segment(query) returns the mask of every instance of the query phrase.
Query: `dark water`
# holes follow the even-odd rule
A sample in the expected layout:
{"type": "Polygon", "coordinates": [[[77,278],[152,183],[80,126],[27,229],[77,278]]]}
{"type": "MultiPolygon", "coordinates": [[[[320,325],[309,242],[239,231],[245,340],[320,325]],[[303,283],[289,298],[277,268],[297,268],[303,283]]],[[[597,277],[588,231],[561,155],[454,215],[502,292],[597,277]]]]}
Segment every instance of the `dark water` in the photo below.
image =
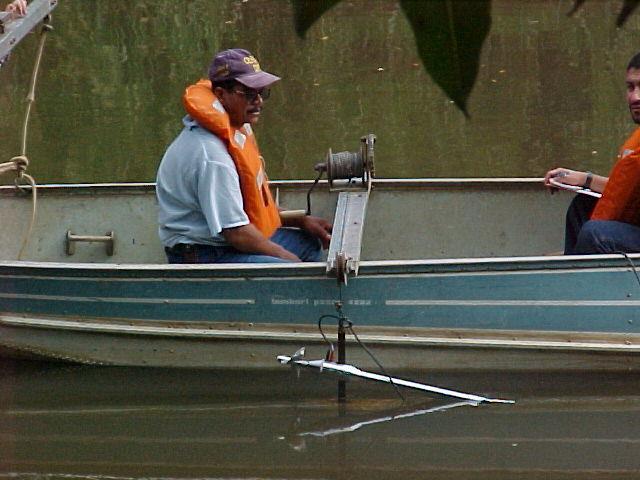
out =
{"type": "MultiPolygon", "coordinates": [[[[637,51],[640,16],[636,12],[620,30],[614,24],[623,0],[588,0],[573,17],[566,16],[574,2],[567,0],[492,0],[492,27],[482,49],[478,78],[468,102],[469,120],[454,106],[424,70],[411,26],[396,0],[343,0],[330,10],[301,38],[295,33],[291,3],[284,0],[135,0],[61,0],[54,17],[55,30],[48,41],[28,145],[32,171],[39,182],[152,181],[163,150],[180,129],[181,93],[186,85],[203,76],[214,51],[238,45],[257,54],[264,68],[283,76],[265,110],[257,132],[272,178],[312,178],[312,168],[329,150],[356,149],[359,136],[370,131],[379,135],[377,173],[383,177],[541,176],[550,166],[560,164],[607,173],[617,147],[633,127],[624,100],[624,69],[629,58],[637,51]]],[[[8,159],[19,152],[19,129],[36,43],[33,37],[19,46],[9,65],[0,72],[0,157],[8,159]]]]}
{"type": "Polygon", "coordinates": [[[352,381],[347,385],[349,400],[341,410],[335,400],[336,380],[332,375],[306,371],[297,374],[289,368],[263,373],[76,367],[4,362],[0,374],[0,479],[250,478],[331,479],[442,478],[455,479],[532,478],[636,478],[640,473],[640,448],[638,376],[547,374],[532,373],[504,376],[485,374],[432,375],[405,373],[414,379],[485,394],[516,399],[516,405],[454,406],[450,401],[408,392],[405,403],[399,400],[389,386],[352,381]]]}

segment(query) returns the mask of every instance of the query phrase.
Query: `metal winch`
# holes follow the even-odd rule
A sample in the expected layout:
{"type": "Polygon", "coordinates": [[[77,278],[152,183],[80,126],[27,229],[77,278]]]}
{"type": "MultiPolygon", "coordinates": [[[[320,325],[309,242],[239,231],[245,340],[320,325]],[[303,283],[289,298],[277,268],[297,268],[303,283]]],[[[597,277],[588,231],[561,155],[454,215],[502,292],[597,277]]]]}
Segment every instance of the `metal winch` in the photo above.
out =
{"type": "MultiPolygon", "coordinates": [[[[327,273],[335,276],[340,284],[346,284],[350,275],[356,276],[358,271],[366,208],[374,175],[374,146],[377,138],[373,133],[361,137],[360,150],[352,153],[347,151],[334,153],[330,149],[324,162],[317,164],[314,169],[319,173],[315,185],[324,172],[326,172],[330,190],[339,192],[333,225],[333,230],[327,260],[327,273]]],[[[312,187],[308,195],[308,213],[310,213],[310,196],[312,187]]]]}

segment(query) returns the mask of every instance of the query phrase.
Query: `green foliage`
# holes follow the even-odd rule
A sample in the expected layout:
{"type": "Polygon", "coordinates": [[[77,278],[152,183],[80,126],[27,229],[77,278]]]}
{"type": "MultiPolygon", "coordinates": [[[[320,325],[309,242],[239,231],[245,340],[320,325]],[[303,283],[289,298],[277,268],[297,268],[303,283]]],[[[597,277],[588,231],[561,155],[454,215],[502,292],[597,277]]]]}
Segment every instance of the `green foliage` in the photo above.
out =
{"type": "MultiPolygon", "coordinates": [[[[476,81],[481,50],[491,25],[490,0],[398,0],[412,27],[423,65],[426,71],[452,101],[468,116],[466,105],[471,91],[476,81]]],[[[295,30],[300,37],[304,37],[308,29],[328,10],[342,0],[291,0],[294,11],[295,30]]],[[[640,0],[625,0],[616,20],[616,26],[621,27],[640,4],[640,0]]],[[[574,0],[573,8],[568,12],[569,17],[580,9],[587,0],[574,0]]]]}

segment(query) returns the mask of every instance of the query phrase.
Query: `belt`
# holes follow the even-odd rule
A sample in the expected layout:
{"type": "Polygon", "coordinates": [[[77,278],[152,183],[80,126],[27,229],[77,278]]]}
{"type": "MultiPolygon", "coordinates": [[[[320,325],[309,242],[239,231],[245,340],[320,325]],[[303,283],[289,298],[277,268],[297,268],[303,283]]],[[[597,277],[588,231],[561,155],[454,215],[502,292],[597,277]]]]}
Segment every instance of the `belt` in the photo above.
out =
{"type": "Polygon", "coordinates": [[[213,249],[219,250],[217,249],[225,250],[232,249],[233,247],[222,245],[218,246],[214,245],[198,244],[194,244],[178,243],[171,247],[164,247],[164,251],[169,254],[173,254],[182,255],[197,252],[202,250],[206,250],[210,251],[213,249]]]}
{"type": "Polygon", "coordinates": [[[181,255],[186,254],[200,250],[203,248],[209,248],[213,247],[209,245],[195,244],[190,244],[178,243],[171,247],[165,247],[164,249],[166,253],[172,254],[176,254],[181,255]]]}

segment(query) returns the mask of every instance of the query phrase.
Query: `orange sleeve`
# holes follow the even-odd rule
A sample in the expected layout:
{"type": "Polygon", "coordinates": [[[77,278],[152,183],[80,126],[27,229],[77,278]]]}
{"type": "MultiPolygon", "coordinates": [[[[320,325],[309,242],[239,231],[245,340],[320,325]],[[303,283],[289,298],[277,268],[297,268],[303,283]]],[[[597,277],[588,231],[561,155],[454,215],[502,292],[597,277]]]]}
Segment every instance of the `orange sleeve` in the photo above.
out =
{"type": "Polygon", "coordinates": [[[623,145],[620,150],[619,158],[612,170],[602,196],[597,203],[591,216],[591,220],[615,220],[640,226],[640,129],[639,127],[623,145]]]}

